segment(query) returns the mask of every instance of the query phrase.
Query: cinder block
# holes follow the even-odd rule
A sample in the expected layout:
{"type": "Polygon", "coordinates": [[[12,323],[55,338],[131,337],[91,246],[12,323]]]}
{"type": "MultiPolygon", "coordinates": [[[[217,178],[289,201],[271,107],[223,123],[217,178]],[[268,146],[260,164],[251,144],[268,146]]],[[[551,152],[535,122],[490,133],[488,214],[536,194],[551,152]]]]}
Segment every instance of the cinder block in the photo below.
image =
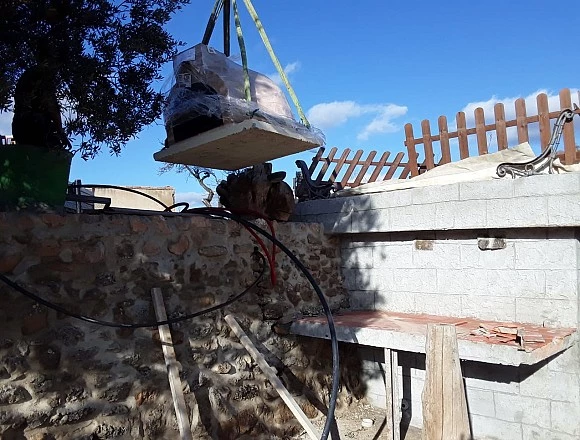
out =
{"type": "Polygon", "coordinates": [[[357,233],[384,232],[390,231],[390,212],[386,209],[374,209],[376,210],[356,211],[352,212],[351,230],[348,232],[357,233]]]}
{"type": "Polygon", "coordinates": [[[359,271],[359,269],[352,269],[342,268],[341,270],[343,278],[343,286],[348,290],[353,291],[351,290],[356,290],[357,286],[356,277],[359,271]]]}
{"type": "Polygon", "coordinates": [[[434,187],[424,187],[414,188],[411,193],[412,195],[412,204],[425,204],[452,201],[459,201],[459,184],[455,183],[453,184],[441,185],[434,187]]]}
{"type": "Polygon", "coordinates": [[[576,300],[560,299],[516,298],[516,318],[517,322],[560,327],[576,327],[578,320],[577,312],[578,306],[576,300]]]}
{"type": "Polygon", "coordinates": [[[527,227],[537,227],[548,226],[548,207],[547,197],[528,198],[496,199],[486,201],[487,221],[487,228],[504,228],[527,227]]]}
{"type": "Polygon", "coordinates": [[[436,269],[393,269],[393,283],[392,287],[393,291],[408,292],[437,293],[437,281],[436,279],[437,273],[436,269]]]}
{"type": "Polygon", "coordinates": [[[523,440],[578,440],[578,437],[545,429],[535,426],[526,425],[522,425],[523,435],[523,440]]]}
{"type": "Polygon", "coordinates": [[[357,290],[377,290],[388,291],[392,290],[394,283],[393,270],[384,268],[382,269],[360,269],[356,276],[356,286],[357,290]]]}
{"type": "Polygon", "coordinates": [[[463,294],[478,295],[486,294],[488,290],[487,283],[487,273],[485,269],[437,269],[437,292],[459,295],[463,294]]]}
{"type": "Polygon", "coordinates": [[[466,390],[466,395],[470,414],[474,414],[491,417],[495,417],[495,410],[494,395],[493,391],[471,388],[466,390]]]}
{"type": "Polygon", "coordinates": [[[323,224],[325,234],[331,234],[346,233],[351,232],[351,223],[352,213],[341,213],[321,214],[316,216],[316,222],[323,224]]]}
{"type": "Polygon", "coordinates": [[[343,249],[341,253],[342,267],[347,268],[373,268],[373,247],[360,247],[356,248],[343,249]]]}
{"type": "Polygon", "coordinates": [[[508,240],[505,249],[491,250],[480,250],[475,239],[469,244],[462,244],[460,248],[461,256],[461,263],[463,268],[490,269],[515,269],[515,244],[513,240],[508,240]]]}
{"type": "Polygon", "coordinates": [[[374,310],[375,304],[375,291],[350,291],[348,295],[349,295],[350,308],[353,310],[374,310]]]}
{"type": "Polygon", "coordinates": [[[565,173],[563,174],[553,174],[535,175],[524,178],[520,178],[513,180],[514,194],[515,197],[535,197],[543,195],[554,196],[554,195],[573,194],[580,196],[580,173],[565,173]]]}
{"type": "Polygon", "coordinates": [[[519,382],[520,378],[517,368],[499,365],[476,362],[462,362],[462,369],[465,383],[467,388],[474,388],[497,391],[508,394],[519,394],[520,386],[519,382]]]}
{"type": "Polygon", "coordinates": [[[553,400],[569,402],[580,402],[580,382],[578,374],[550,371],[545,365],[543,367],[532,374],[524,378],[520,383],[520,392],[522,396],[536,397],[553,400]]]}
{"type": "Polygon", "coordinates": [[[433,245],[431,250],[426,250],[413,248],[412,252],[414,266],[420,268],[453,268],[458,269],[462,267],[461,263],[460,246],[452,241],[433,241],[433,245]]]}
{"type": "Polygon", "coordinates": [[[551,401],[551,412],[552,430],[565,433],[577,437],[575,438],[580,438],[580,402],[576,402],[572,403],[568,402],[561,402],[551,401]]]}
{"type": "Polygon", "coordinates": [[[412,194],[415,189],[407,189],[405,190],[389,191],[372,195],[369,202],[373,209],[382,209],[394,207],[407,206],[412,204],[412,194]]]}
{"type": "Polygon", "coordinates": [[[485,200],[467,200],[469,201],[448,202],[444,202],[436,204],[436,220],[435,225],[436,229],[470,229],[485,228],[487,224],[486,215],[486,204],[485,200]]]}
{"type": "Polygon", "coordinates": [[[522,436],[522,424],[503,421],[495,418],[472,414],[471,417],[473,437],[477,439],[482,438],[490,438],[505,440],[524,440],[522,436]]]}
{"type": "Polygon", "coordinates": [[[504,179],[497,179],[489,181],[485,181],[463,182],[459,184],[460,198],[462,200],[483,200],[501,198],[509,198],[513,197],[513,188],[514,184],[513,179],[506,178],[504,179]]]}
{"type": "Polygon", "coordinates": [[[545,271],[546,285],[546,290],[545,294],[547,299],[578,299],[578,285],[580,274],[577,270],[556,270],[554,269],[545,271]]]}
{"type": "Polygon", "coordinates": [[[461,316],[461,295],[428,294],[418,293],[415,296],[416,309],[417,313],[423,313],[444,316],[461,316]]]}
{"type": "Polygon", "coordinates": [[[393,242],[383,243],[380,245],[375,247],[373,251],[373,266],[377,268],[385,267],[394,268],[414,268],[413,259],[413,242],[409,241],[404,242],[393,242]]]}
{"type": "Polygon", "coordinates": [[[578,202],[580,199],[580,194],[576,194],[572,195],[552,196],[548,196],[548,214],[549,224],[552,226],[576,226],[580,225],[580,203],[578,202]]]}
{"type": "Polygon", "coordinates": [[[461,312],[462,316],[478,318],[482,320],[505,321],[514,321],[516,318],[516,311],[515,298],[504,297],[496,297],[488,295],[484,296],[468,295],[461,295],[461,312]]]}
{"type": "Polygon", "coordinates": [[[516,268],[521,269],[578,269],[577,252],[578,242],[574,239],[563,239],[559,240],[520,241],[515,241],[515,258],[516,268]]]}
{"type": "Polygon", "coordinates": [[[436,204],[431,204],[427,205],[413,205],[389,208],[391,223],[391,231],[406,231],[429,230],[435,229],[436,219],[436,204]]]}
{"type": "Polygon", "coordinates": [[[550,428],[551,424],[550,419],[550,401],[546,399],[542,399],[511,394],[500,393],[496,392],[495,395],[496,417],[502,420],[511,422],[522,423],[530,425],[536,425],[543,428],[550,428]]]}
{"type": "Polygon", "coordinates": [[[378,291],[377,292],[375,298],[375,310],[405,313],[416,313],[416,307],[415,294],[411,292],[378,291]]]}
{"type": "Polygon", "coordinates": [[[518,297],[537,297],[544,298],[546,295],[546,271],[538,270],[491,269],[486,271],[487,285],[487,292],[493,296],[504,296],[513,298],[518,297]]]}

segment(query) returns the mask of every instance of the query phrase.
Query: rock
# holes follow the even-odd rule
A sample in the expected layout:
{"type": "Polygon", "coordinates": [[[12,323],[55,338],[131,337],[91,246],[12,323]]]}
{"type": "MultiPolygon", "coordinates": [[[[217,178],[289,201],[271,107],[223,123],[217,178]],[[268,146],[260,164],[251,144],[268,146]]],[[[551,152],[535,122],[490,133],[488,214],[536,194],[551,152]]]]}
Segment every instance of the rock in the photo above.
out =
{"type": "Polygon", "coordinates": [[[79,328],[75,326],[71,325],[66,325],[57,330],[57,339],[63,342],[64,345],[69,346],[73,346],[84,340],[85,336],[84,332],[79,328]]]}
{"type": "Polygon", "coordinates": [[[132,387],[132,384],[128,382],[121,382],[123,383],[118,383],[111,386],[100,394],[99,398],[104,399],[110,402],[116,402],[124,400],[128,397],[132,387]]]}
{"type": "Polygon", "coordinates": [[[90,407],[86,406],[82,406],[77,409],[65,409],[65,410],[56,412],[49,420],[49,423],[55,426],[58,426],[66,424],[76,423],[80,421],[93,413],[94,409],[90,407]]]}
{"type": "Polygon", "coordinates": [[[21,386],[11,385],[6,385],[1,387],[0,388],[0,405],[7,405],[12,404],[21,403],[30,399],[31,397],[27,390],[21,386]]]}
{"type": "Polygon", "coordinates": [[[178,256],[182,256],[189,248],[190,246],[190,242],[187,236],[185,235],[181,235],[178,240],[177,242],[171,243],[168,247],[168,251],[173,254],[178,256]]]}
{"type": "Polygon", "coordinates": [[[30,335],[38,332],[48,326],[48,315],[46,311],[37,313],[25,316],[22,321],[21,330],[22,335],[30,335]]]}
{"type": "Polygon", "coordinates": [[[216,257],[223,256],[228,254],[228,250],[226,247],[222,246],[205,246],[207,247],[202,247],[198,249],[198,253],[203,256],[210,257],[216,257]]]}
{"type": "Polygon", "coordinates": [[[211,369],[212,371],[217,373],[220,374],[226,374],[230,372],[233,368],[233,367],[230,363],[226,362],[222,362],[222,363],[215,364],[211,369]]]}
{"type": "Polygon", "coordinates": [[[248,400],[254,398],[258,396],[260,392],[258,386],[253,384],[246,384],[239,387],[234,394],[233,399],[238,401],[243,400],[248,400]]]}
{"type": "Polygon", "coordinates": [[[53,370],[57,369],[60,363],[61,357],[61,352],[56,346],[52,345],[40,344],[42,345],[31,346],[31,359],[36,360],[44,369],[49,370],[53,370]]]}
{"type": "Polygon", "coordinates": [[[5,274],[11,274],[14,269],[15,269],[22,259],[22,256],[17,254],[13,254],[11,255],[7,255],[0,257],[0,273],[5,274]]]}

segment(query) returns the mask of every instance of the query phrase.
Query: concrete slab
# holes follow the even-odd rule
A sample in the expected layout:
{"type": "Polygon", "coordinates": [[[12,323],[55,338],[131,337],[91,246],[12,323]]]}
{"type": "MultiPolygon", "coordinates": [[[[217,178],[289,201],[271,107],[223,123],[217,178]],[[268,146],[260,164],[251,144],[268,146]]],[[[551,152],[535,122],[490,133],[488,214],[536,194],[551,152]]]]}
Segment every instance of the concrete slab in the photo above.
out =
{"type": "MultiPolygon", "coordinates": [[[[471,318],[459,318],[420,314],[411,314],[375,311],[356,311],[334,315],[334,321],[339,341],[425,354],[427,325],[431,323],[443,323],[456,325],[460,359],[496,364],[517,366],[523,364],[533,365],[571,347],[577,340],[577,328],[549,328],[527,324],[484,321],[471,318]],[[472,335],[472,331],[478,329],[481,324],[491,328],[502,326],[514,326],[523,327],[525,333],[543,336],[544,342],[527,342],[523,350],[515,341],[508,341],[499,337],[494,338],[472,335]]],[[[326,317],[307,317],[294,321],[290,331],[295,334],[326,339],[330,338],[326,317]]]]}
{"type": "Polygon", "coordinates": [[[314,148],[319,147],[318,143],[306,137],[293,127],[274,125],[259,120],[247,120],[240,123],[230,124],[216,128],[180,142],[163,149],[154,154],[155,161],[192,165],[216,169],[231,170],[236,170],[314,148]]]}

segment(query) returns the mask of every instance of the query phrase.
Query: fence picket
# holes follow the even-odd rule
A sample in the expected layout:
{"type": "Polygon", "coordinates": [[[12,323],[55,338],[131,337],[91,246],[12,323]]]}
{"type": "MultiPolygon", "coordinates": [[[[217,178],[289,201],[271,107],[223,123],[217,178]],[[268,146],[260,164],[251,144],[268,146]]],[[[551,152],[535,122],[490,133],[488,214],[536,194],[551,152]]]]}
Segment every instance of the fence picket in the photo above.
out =
{"type": "Polygon", "coordinates": [[[431,132],[429,120],[422,120],[421,125],[423,138],[423,142],[425,154],[425,161],[427,169],[431,169],[435,167],[434,160],[434,155],[432,143],[431,132]]]}
{"type": "Polygon", "coordinates": [[[518,143],[520,144],[529,141],[528,128],[528,124],[526,112],[526,106],[524,98],[519,98],[515,101],[516,119],[517,127],[518,143]]]}
{"type": "Polygon", "coordinates": [[[474,114],[475,118],[476,130],[476,134],[478,147],[478,151],[479,155],[483,155],[488,153],[488,148],[486,136],[486,131],[484,110],[480,107],[475,109],[474,114]]]}
{"type": "Polygon", "coordinates": [[[508,148],[507,128],[506,127],[505,112],[504,103],[496,103],[494,106],[495,126],[496,134],[496,138],[498,147],[498,151],[503,150],[508,148]]]}
{"type": "Polygon", "coordinates": [[[457,133],[458,137],[460,154],[460,158],[463,159],[469,157],[468,136],[467,137],[466,121],[465,112],[458,112],[456,117],[457,127],[457,133]]]}
{"type": "Polygon", "coordinates": [[[348,155],[349,155],[351,150],[348,148],[343,151],[343,152],[329,178],[329,181],[334,182],[336,181],[340,172],[342,167],[347,159],[348,155]]]}
{"type": "Polygon", "coordinates": [[[411,170],[411,177],[415,177],[419,174],[418,169],[416,147],[415,149],[416,142],[414,137],[412,124],[408,123],[404,127],[405,135],[406,139],[404,144],[407,146],[409,161],[409,166],[411,170]]]}
{"type": "Polygon", "coordinates": [[[363,150],[358,149],[360,150],[357,150],[352,160],[351,161],[349,166],[341,182],[340,183],[341,187],[346,187],[349,179],[358,164],[359,161],[363,153],[363,150]]]}
{"type": "Polygon", "coordinates": [[[383,179],[384,180],[388,180],[392,178],[404,157],[404,153],[402,152],[401,152],[396,155],[396,156],[394,160],[390,165],[390,167],[387,173],[383,179]]]}
{"type": "Polygon", "coordinates": [[[438,123],[440,142],[441,149],[442,155],[442,163],[451,163],[451,156],[450,149],[448,128],[447,119],[445,116],[440,116],[438,119],[438,123]]]}
{"type": "Polygon", "coordinates": [[[540,138],[541,148],[543,152],[548,145],[551,136],[551,132],[549,110],[548,98],[545,93],[541,93],[536,98],[538,113],[538,118],[540,138]]]}
{"type": "Polygon", "coordinates": [[[355,180],[352,185],[352,187],[356,187],[360,185],[377,152],[373,150],[369,154],[367,158],[363,164],[355,180]]]}
{"type": "MultiPolygon", "coordinates": [[[[564,125],[563,135],[564,147],[564,160],[565,164],[574,164],[576,157],[576,149],[574,132],[574,128],[571,122],[564,125]]],[[[562,89],[559,94],[561,110],[568,109],[572,109],[571,94],[569,89],[562,89]]]]}
{"type": "Polygon", "coordinates": [[[378,178],[382,169],[385,165],[387,162],[388,157],[390,156],[390,152],[386,151],[388,152],[384,152],[380,159],[375,167],[375,169],[371,176],[369,180],[369,182],[375,182],[378,178]]]}
{"type": "Polygon", "coordinates": [[[323,164],[320,172],[316,180],[319,184],[323,180],[326,173],[330,165],[331,164],[338,149],[337,147],[332,147],[327,157],[323,160],[323,164]]]}

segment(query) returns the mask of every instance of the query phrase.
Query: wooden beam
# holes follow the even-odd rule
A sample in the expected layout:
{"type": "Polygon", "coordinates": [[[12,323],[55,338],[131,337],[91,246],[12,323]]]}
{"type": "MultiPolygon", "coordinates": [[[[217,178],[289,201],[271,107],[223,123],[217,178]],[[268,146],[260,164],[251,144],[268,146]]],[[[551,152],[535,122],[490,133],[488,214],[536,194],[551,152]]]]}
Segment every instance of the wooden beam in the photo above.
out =
{"type": "Polygon", "coordinates": [[[298,420],[309,436],[313,440],[318,440],[321,435],[316,430],[308,418],[283,384],[276,374],[275,370],[268,364],[263,355],[259,352],[232,315],[226,315],[224,318],[227,323],[245,348],[266,376],[291,411],[298,420]]]}
{"type": "Polygon", "coordinates": [[[399,395],[398,368],[398,353],[386,347],[384,353],[386,396],[386,408],[387,412],[386,417],[386,438],[389,440],[400,440],[401,401],[399,395]]]}
{"type": "MultiPolygon", "coordinates": [[[[187,408],[184,397],[182,387],[179,371],[171,336],[170,330],[168,325],[160,325],[158,328],[167,370],[169,382],[176,414],[181,440],[193,440],[191,429],[189,422],[187,408]]],[[[166,321],[167,317],[163,299],[162,293],[160,288],[153,288],[151,292],[157,321],[166,321]]]]}
{"type": "Polygon", "coordinates": [[[466,398],[458,351],[455,325],[449,324],[429,324],[427,330],[426,353],[426,375],[424,388],[422,396],[423,410],[423,440],[463,440],[471,438],[466,398]]]}

